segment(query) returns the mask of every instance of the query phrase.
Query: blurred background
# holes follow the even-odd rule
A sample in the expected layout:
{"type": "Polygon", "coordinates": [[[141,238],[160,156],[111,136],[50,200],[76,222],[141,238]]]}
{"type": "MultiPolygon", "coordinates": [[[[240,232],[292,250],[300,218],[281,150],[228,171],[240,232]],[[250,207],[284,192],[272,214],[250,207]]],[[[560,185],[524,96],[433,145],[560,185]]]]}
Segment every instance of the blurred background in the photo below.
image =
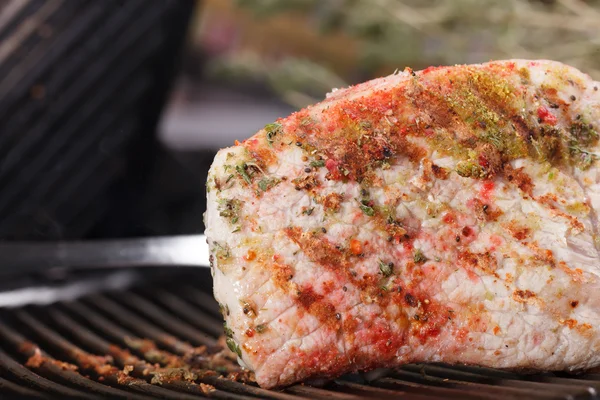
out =
{"type": "Polygon", "coordinates": [[[600,80],[600,1],[590,0],[119,0],[0,0],[0,238],[7,240],[40,239],[44,240],[162,235],[203,232],[204,183],[209,165],[217,149],[247,138],[264,125],[322,98],[329,90],[384,75],[407,66],[417,70],[431,65],[474,63],[507,58],[549,58],[569,63],[600,80]]]}

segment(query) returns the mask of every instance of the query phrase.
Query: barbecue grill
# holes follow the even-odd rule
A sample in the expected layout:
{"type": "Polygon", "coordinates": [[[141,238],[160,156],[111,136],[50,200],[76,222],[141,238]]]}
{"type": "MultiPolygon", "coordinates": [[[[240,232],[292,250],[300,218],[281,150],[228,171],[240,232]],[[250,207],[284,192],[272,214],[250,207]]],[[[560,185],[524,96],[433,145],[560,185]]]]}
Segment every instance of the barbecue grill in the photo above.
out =
{"type": "Polygon", "coordinates": [[[90,271],[61,276],[39,276],[21,277],[18,282],[3,282],[4,290],[12,290],[12,298],[20,297],[24,301],[42,302],[55,301],[50,304],[3,307],[0,311],[0,398],[72,398],[189,399],[203,397],[226,399],[259,398],[268,399],[331,398],[337,399],[382,398],[438,399],[443,398],[478,399],[595,399],[600,391],[600,374],[589,373],[576,376],[559,373],[524,375],[484,368],[435,364],[427,365],[408,365],[393,371],[374,374],[352,374],[330,381],[297,384],[278,391],[261,389],[247,379],[234,362],[206,367],[206,360],[222,348],[218,339],[224,329],[218,307],[212,296],[210,273],[207,269],[187,269],[172,267],[98,272],[90,271]],[[85,294],[77,298],[78,288],[83,288],[85,294]]]}

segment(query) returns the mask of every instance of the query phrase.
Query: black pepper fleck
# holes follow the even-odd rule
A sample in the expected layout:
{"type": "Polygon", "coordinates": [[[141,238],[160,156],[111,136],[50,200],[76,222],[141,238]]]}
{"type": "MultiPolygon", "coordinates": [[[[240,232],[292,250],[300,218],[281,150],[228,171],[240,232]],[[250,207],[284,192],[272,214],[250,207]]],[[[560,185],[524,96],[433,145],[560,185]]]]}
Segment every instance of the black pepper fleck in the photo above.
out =
{"type": "Polygon", "coordinates": [[[579,302],[580,301],[572,301],[570,304],[572,308],[576,308],[578,306],[579,302]]]}
{"type": "Polygon", "coordinates": [[[296,146],[300,147],[301,145],[302,147],[302,143],[300,142],[296,142],[296,146]]]}
{"type": "Polygon", "coordinates": [[[456,236],[455,239],[456,242],[460,242],[460,236],[456,236]]]}
{"type": "Polygon", "coordinates": [[[574,101],[576,100],[576,96],[572,95],[571,94],[570,98],[573,102],[574,101]]]}
{"type": "Polygon", "coordinates": [[[347,291],[347,287],[345,286],[344,285],[342,289],[345,293],[347,291]]]}
{"type": "Polygon", "coordinates": [[[327,232],[326,228],[322,227],[324,228],[321,228],[322,233],[327,233],[327,232]]]}
{"type": "Polygon", "coordinates": [[[418,304],[416,299],[412,294],[408,293],[405,295],[405,299],[408,304],[412,307],[416,307],[417,305],[418,304]]]}
{"type": "Polygon", "coordinates": [[[341,314],[340,313],[336,313],[336,315],[335,316],[337,320],[341,320],[341,314]]]}
{"type": "Polygon", "coordinates": [[[307,173],[310,173],[312,171],[311,168],[307,167],[303,170],[307,173]]]}

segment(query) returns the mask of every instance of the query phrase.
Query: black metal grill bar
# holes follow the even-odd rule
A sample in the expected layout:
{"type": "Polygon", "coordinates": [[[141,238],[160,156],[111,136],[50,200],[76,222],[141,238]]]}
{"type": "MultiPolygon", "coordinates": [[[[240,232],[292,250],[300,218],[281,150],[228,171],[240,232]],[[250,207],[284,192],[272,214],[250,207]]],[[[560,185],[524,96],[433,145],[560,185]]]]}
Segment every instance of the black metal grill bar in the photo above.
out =
{"type": "Polygon", "coordinates": [[[89,396],[85,393],[81,391],[73,389],[47,379],[41,376],[36,374],[12,358],[2,350],[0,350],[0,369],[12,375],[19,380],[27,384],[28,386],[37,388],[45,392],[51,393],[65,397],[82,399],[80,398],[99,398],[94,396],[89,396]]]}
{"type": "MultiPolygon", "coordinates": [[[[586,383],[589,381],[552,377],[553,383],[551,389],[543,383],[531,380],[524,380],[518,377],[499,379],[489,378],[484,375],[470,372],[456,371],[447,367],[428,365],[409,365],[402,369],[415,372],[421,372],[429,377],[433,376],[448,379],[448,378],[478,384],[493,385],[500,388],[501,391],[513,392],[517,395],[539,396],[542,392],[546,395],[554,395],[558,393],[566,395],[576,393],[584,396],[587,394],[592,395],[596,395],[596,389],[600,386],[600,382],[596,382],[586,383]],[[527,389],[527,393],[523,392],[527,389]]],[[[532,379],[537,379],[544,380],[545,376],[537,376],[532,379]]]]}
{"type": "Polygon", "coordinates": [[[223,333],[223,324],[212,316],[194,307],[175,294],[164,290],[160,290],[151,297],[169,309],[169,311],[177,315],[182,319],[197,327],[202,329],[212,336],[217,337],[223,333]]]}
{"type": "MultiPolygon", "coordinates": [[[[131,347],[133,352],[141,356],[144,356],[143,352],[139,349],[143,346],[131,346],[132,341],[138,343],[142,341],[137,335],[127,330],[96,312],[92,309],[79,302],[72,302],[70,303],[65,303],[64,307],[86,320],[94,331],[102,334],[111,341],[131,347]]],[[[155,340],[157,344],[161,344],[173,354],[183,355],[193,351],[193,347],[187,343],[182,342],[171,336],[166,338],[161,337],[155,340]]],[[[145,337],[152,339],[149,335],[145,337]]]]}
{"type": "MultiPolygon", "coordinates": [[[[137,357],[130,354],[129,350],[138,350],[135,345],[130,344],[141,339],[126,337],[121,338],[120,342],[129,343],[130,349],[126,351],[105,341],[86,328],[75,321],[60,311],[56,310],[52,310],[51,314],[58,324],[69,328],[74,334],[80,343],[95,353],[111,355],[117,364],[122,368],[128,365],[133,366],[132,374],[142,379],[149,374],[158,371],[154,363],[157,362],[163,366],[167,364],[169,359],[175,356],[171,354],[160,354],[163,358],[156,361],[154,351],[152,357],[145,354],[141,355],[146,358],[148,362],[141,360],[137,357]]],[[[187,381],[163,382],[163,386],[170,388],[174,390],[196,394],[206,395],[202,389],[196,384],[187,381]]],[[[211,397],[232,399],[230,394],[216,390],[211,392],[211,397]]],[[[208,383],[201,377],[198,379],[203,383],[208,383]]]]}
{"type": "Polygon", "coordinates": [[[210,314],[216,317],[217,319],[222,320],[222,316],[221,315],[217,304],[210,292],[203,291],[197,288],[187,286],[177,290],[180,295],[187,300],[210,314]]]}
{"type": "Polygon", "coordinates": [[[307,398],[328,398],[340,400],[353,400],[365,398],[362,395],[352,394],[341,392],[332,391],[327,389],[310,386],[302,384],[298,384],[288,388],[284,391],[307,398]]]}
{"type": "Polygon", "coordinates": [[[216,376],[207,376],[202,378],[202,381],[217,388],[228,391],[233,393],[253,395],[264,399],[287,400],[295,400],[303,398],[289,394],[270,390],[266,390],[258,387],[233,381],[228,379],[216,376]]]}
{"type": "Polygon", "coordinates": [[[0,377],[0,393],[4,393],[10,396],[6,398],[15,397],[36,398],[43,398],[48,397],[44,395],[44,394],[34,390],[17,384],[0,377]]]}
{"type": "MultiPolygon", "coordinates": [[[[134,368],[132,373],[142,379],[149,374],[160,372],[153,364],[139,359],[128,352],[103,340],[85,327],[79,324],[62,312],[55,309],[50,311],[50,316],[61,326],[74,333],[78,341],[95,353],[110,355],[121,368],[131,364],[134,368]]],[[[297,397],[278,393],[224,379],[220,379],[214,376],[205,376],[199,375],[198,380],[202,383],[214,385],[218,389],[210,391],[210,397],[228,399],[247,398],[233,395],[231,393],[249,394],[264,398],[291,400],[297,397]],[[220,387],[227,389],[229,393],[218,390],[220,387]]],[[[207,394],[196,384],[185,381],[174,381],[161,384],[165,387],[182,392],[186,392],[205,396],[207,394]]],[[[127,339],[122,338],[121,342],[128,342],[127,339]]],[[[149,388],[144,385],[145,391],[149,388]]],[[[28,320],[30,324],[35,321],[28,320]]],[[[160,362],[164,367],[165,362],[160,362]]],[[[167,355],[167,361],[169,356],[174,355],[167,355]]],[[[143,355],[148,358],[148,355],[143,355]]]]}
{"type": "Polygon", "coordinates": [[[449,385],[445,387],[441,386],[437,382],[419,383],[415,377],[407,376],[406,380],[388,377],[379,379],[371,382],[372,385],[393,390],[404,391],[413,394],[420,394],[432,396],[439,398],[456,398],[468,400],[495,400],[501,397],[487,391],[482,391],[476,393],[465,390],[462,387],[449,385]]]}
{"type": "Polygon", "coordinates": [[[14,331],[0,323],[0,336],[16,347],[21,354],[28,358],[39,355],[41,361],[38,369],[43,372],[43,375],[51,375],[54,379],[62,380],[79,387],[83,390],[105,396],[110,396],[114,398],[130,398],[133,400],[148,400],[148,397],[133,395],[122,390],[113,388],[102,384],[85,377],[78,373],[65,367],[62,363],[53,358],[40,349],[37,345],[28,341],[14,331]]]}
{"type": "MultiPolygon", "coordinates": [[[[100,332],[107,333],[111,340],[117,341],[126,345],[128,344],[132,352],[139,354],[143,357],[148,357],[139,351],[139,346],[131,345],[132,342],[141,342],[141,339],[137,338],[130,332],[124,330],[103,317],[95,313],[91,310],[80,303],[75,302],[65,304],[66,307],[87,319],[93,324],[93,329],[100,332]]],[[[272,391],[265,390],[254,386],[246,385],[226,379],[215,376],[208,375],[199,377],[200,382],[211,385],[218,389],[241,394],[248,394],[267,399],[291,400],[299,398],[298,397],[272,391]]],[[[78,334],[89,336],[89,332],[80,326],[71,325],[78,334]]],[[[111,349],[105,350],[100,347],[95,351],[111,354],[111,349]]],[[[123,360],[123,364],[135,364],[134,359],[123,360]]],[[[65,321],[63,317],[62,323],[72,324],[72,322],[65,321]]],[[[166,362],[157,361],[164,365],[166,362]]],[[[171,354],[166,354],[165,357],[171,356],[171,354]]]]}
{"type": "Polygon", "coordinates": [[[444,378],[426,375],[419,373],[407,371],[403,368],[400,370],[394,371],[389,378],[382,378],[388,382],[392,382],[400,386],[407,386],[420,389],[424,387],[437,386],[441,388],[451,388],[454,393],[461,393],[467,398],[504,399],[510,398],[519,399],[525,397],[535,399],[541,396],[541,398],[556,398],[557,394],[561,399],[560,393],[543,393],[527,388],[503,387],[499,385],[495,385],[491,382],[485,384],[485,379],[480,380],[483,382],[474,382],[467,380],[458,380],[445,377],[444,378]],[[493,391],[489,390],[493,387],[493,391]]]}
{"type": "MultiPolygon", "coordinates": [[[[367,396],[371,398],[382,398],[391,399],[398,398],[402,399],[408,397],[409,393],[403,391],[391,390],[372,386],[360,383],[352,382],[339,379],[335,381],[335,387],[333,389],[347,393],[367,396]]],[[[431,397],[420,395],[410,394],[410,398],[414,400],[422,400],[431,399],[431,397]]]]}
{"type": "Polygon", "coordinates": [[[195,328],[191,325],[179,319],[173,317],[153,304],[149,301],[131,292],[124,295],[118,293],[115,297],[120,300],[120,304],[126,304],[135,309],[137,313],[144,315],[158,324],[164,329],[172,332],[180,337],[185,339],[197,345],[203,345],[214,346],[216,341],[205,333],[195,328]]]}
{"type": "Polygon", "coordinates": [[[102,295],[95,295],[89,298],[94,306],[106,313],[117,322],[123,326],[128,328],[138,336],[149,338],[161,346],[177,354],[182,355],[193,351],[193,346],[176,338],[175,336],[168,334],[163,330],[145,320],[134,313],[129,311],[115,302],[102,295]]]}
{"type": "MultiPolygon", "coordinates": [[[[45,338],[48,343],[64,354],[67,354],[70,359],[83,370],[96,374],[101,377],[118,384],[125,383],[124,387],[146,394],[158,397],[177,400],[177,399],[190,400],[197,398],[197,396],[188,395],[178,390],[192,391],[196,394],[206,396],[203,390],[193,388],[189,382],[178,381],[174,383],[165,385],[177,390],[177,392],[160,386],[151,384],[140,377],[123,376],[117,367],[97,356],[87,352],[79,347],[67,341],[55,331],[51,329],[24,311],[17,311],[17,317],[40,336],[45,338]]],[[[217,393],[213,393],[213,397],[226,399],[239,398],[236,396],[232,396],[228,393],[222,393],[222,396],[217,393]]],[[[154,367],[148,363],[147,367],[151,373],[155,371],[154,367]]]]}

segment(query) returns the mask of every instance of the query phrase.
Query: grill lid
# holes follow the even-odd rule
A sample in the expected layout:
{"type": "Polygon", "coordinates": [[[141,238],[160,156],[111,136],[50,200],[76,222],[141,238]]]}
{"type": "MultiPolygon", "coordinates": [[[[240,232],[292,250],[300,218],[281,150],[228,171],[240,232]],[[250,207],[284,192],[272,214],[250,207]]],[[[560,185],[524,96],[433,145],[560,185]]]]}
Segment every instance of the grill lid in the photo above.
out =
{"type": "MultiPolygon", "coordinates": [[[[330,398],[338,399],[385,398],[435,399],[446,398],[477,399],[595,399],[600,388],[600,374],[590,373],[576,376],[560,373],[525,375],[484,368],[436,364],[424,365],[407,365],[394,371],[347,375],[333,381],[298,384],[279,391],[261,389],[251,382],[249,374],[241,369],[219,339],[223,331],[218,307],[211,294],[211,280],[208,270],[153,269],[131,272],[126,282],[137,281],[135,286],[127,288],[117,285],[103,272],[105,286],[113,289],[91,292],[78,299],[65,300],[44,306],[32,306],[0,309],[0,397],[19,398],[67,398],[190,399],[204,397],[227,399],[261,398],[266,399],[330,398]]],[[[91,280],[89,270],[84,279],[91,280]]]]}

